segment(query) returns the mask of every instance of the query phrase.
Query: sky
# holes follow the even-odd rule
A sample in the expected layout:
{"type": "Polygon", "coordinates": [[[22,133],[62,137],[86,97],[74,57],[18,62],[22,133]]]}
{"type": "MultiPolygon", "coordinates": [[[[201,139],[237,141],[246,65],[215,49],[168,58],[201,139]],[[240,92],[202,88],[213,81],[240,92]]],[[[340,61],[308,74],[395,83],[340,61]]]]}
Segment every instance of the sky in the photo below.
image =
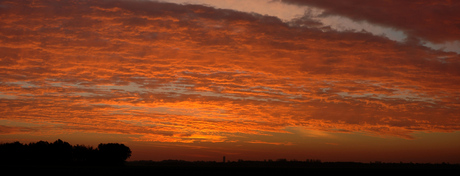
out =
{"type": "Polygon", "coordinates": [[[318,159],[323,161],[453,163],[460,163],[460,10],[460,2],[453,0],[425,0],[421,1],[377,0],[188,0],[141,1],[127,0],[86,1],[82,0],[0,0],[0,142],[30,142],[63,140],[72,144],[95,146],[100,143],[118,142],[129,146],[133,152],[130,160],[158,160],[221,161],[223,156],[228,160],[318,159]]]}

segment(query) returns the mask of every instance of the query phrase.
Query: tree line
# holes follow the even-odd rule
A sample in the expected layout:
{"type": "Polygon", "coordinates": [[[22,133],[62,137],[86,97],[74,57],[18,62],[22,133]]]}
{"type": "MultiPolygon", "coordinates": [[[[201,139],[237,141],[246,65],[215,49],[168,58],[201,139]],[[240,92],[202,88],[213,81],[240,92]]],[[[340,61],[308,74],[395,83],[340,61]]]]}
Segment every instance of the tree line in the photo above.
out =
{"type": "Polygon", "coordinates": [[[23,144],[19,142],[5,143],[0,144],[0,162],[3,164],[103,164],[103,165],[107,164],[111,165],[116,164],[123,164],[131,155],[131,149],[123,144],[113,143],[107,143],[105,144],[101,143],[95,148],[83,145],[71,145],[67,142],[66,142],[59,139],[51,143],[46,141],[32,142],[28,144],[23,144]]]}

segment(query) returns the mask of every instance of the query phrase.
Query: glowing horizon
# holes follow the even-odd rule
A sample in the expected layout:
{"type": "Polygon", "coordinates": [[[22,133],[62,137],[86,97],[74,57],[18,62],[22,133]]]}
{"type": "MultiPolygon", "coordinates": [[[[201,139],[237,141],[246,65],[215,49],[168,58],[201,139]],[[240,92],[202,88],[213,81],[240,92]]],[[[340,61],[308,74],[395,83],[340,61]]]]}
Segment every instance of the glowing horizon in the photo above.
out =
{"type": "Polygon", "coordinates": [[[188,4],[178,1],[159,2],[155,1],[54,1],[50,0],[22,1],[4,0],[0,5],[0,142],[20,141],[27,142],[62,139],[73,144],[94,145],[101,142],[122,142],[133,150],[131,160],[148,159],[219,160],[225,155],[229,160],[245,159],[258,160],[283,158],[292,159],[318,159],[325,161],[443,162],[460,163],[460,99],[460,64],[459,33],[455,29],[456,12],[450,10],[460,6],[456,2],[411,4],[409,12],[426,9],[419,17],[431,17],[430,23],[413,20],[414,16],[394,7],[399,4],[395,1],[376,10],[393,9],[388,16],[370,13],[361,9],[376,4],[364,3],[359,6],[350,5],[354,0],[338,5],[331,0],[326,3],[314,0],[289,0],[275,1],[268,6],[264,0],[253,1],[242,9],[235,9],[239,1],[214,1],[213,5],[188,4]],[[364,28],[375,31],[343,30],[336,26],[362,24],[354,29],[364,28]],[[295,16],[304,8],[320,8],[322,12],[314,15],[306,13],[295,16]],[[441,46],[446,43],[453,43],[445,50],[430,46],[437,44],[441,46]],[[412,21],[411,25],[399,21],[391,15],[399,16],[403,20],[412,21]],[[351,20],[332,24],[335,17],[351,20]],[[261,14],[263,9],[272,9],[273,14],[261,14]],[[444,28],[437,23],[436,19],[445,21],[444,28]],[[446,9],[444,13],[438,13],[438,9],[446,9]]]}

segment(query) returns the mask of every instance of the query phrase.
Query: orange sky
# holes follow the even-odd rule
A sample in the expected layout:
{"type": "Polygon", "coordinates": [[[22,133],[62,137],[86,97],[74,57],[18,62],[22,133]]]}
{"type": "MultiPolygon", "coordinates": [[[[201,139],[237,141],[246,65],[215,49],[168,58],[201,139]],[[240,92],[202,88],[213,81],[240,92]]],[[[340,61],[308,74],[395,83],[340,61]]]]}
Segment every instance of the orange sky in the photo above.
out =
{"type": "Polygon", "coordinates": [[[224,155],[230,160],[245,159],[258,160],[283,158],[300,160],[317,159],[328,161],[443,162],[460,163],[460,49],[458,1],[403,1],[371,1],[351,0],[347,1],[285,0],[269,3],[259,0],[243,9],[236,9],[235,4],[245,5],[243,1],[236,0],[206,5],[204,0],[189,4],[176,4],[180,1],[159,2],[153,1],[100,1],[4,0],[0,5],[0,142],[32,142],[40,140],[54,141],[59,138],[72,144],[96,145],[101,142],[123,142],[133,150],[131,160],[146,159],[220,160],[224,155]],[[319,13],[288,14],[285,8],[302,9],[317,8],[319,13]],[[274,11],[267,15],[261,11],[265,5],[274,11]],[[250,8],[258,3],[262,6],[250,12],[250,8]],[[342,23],[332,22],[332,19],[343,19],[342,23]]]}

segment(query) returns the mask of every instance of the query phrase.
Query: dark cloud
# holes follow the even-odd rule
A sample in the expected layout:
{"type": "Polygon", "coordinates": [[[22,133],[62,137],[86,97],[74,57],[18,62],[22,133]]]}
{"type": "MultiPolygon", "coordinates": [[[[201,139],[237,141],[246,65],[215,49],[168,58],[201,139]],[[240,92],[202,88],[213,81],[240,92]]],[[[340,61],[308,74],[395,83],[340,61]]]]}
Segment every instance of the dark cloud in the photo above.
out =
{"type": "Polygon", "coordinates": [[[365,1],[367,0],[350,0],[346,1],[336,0],[281,0],[283,2],[301,5],[306,5],[320,8],[325,10],[322,15],[326,16],[331,15],[335,15],[344,16],[357,21],[366,21],[372,23],[395,28],[404,31],[407,35],[423,39],[435,43],[441,43],[455,41],[460,41],[460,35],[459,20],[460,12],[456,9],[460,9],[460,2],[456,1],[446,0],[411,1],[385,0],[365,1]]]}

